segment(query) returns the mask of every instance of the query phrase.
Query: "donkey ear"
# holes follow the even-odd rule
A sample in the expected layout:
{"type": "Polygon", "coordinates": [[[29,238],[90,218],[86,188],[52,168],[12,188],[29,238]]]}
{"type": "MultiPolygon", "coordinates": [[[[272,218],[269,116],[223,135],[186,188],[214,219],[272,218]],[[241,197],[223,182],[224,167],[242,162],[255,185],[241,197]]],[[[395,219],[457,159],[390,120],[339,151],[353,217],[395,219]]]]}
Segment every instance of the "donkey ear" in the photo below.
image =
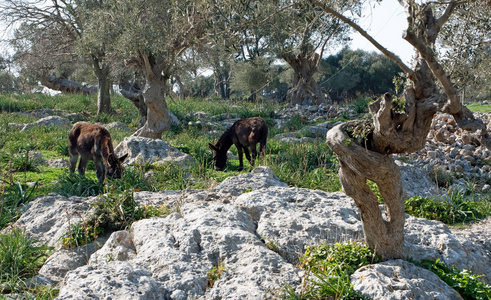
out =
{"type": "Polygon", "coordinates": [[[209,148],[214,151],[218,151],[218,150],[215,146],[210,143],[209,144],[209,148]]]}
{"type": "Polygon", "coordinates": [[[126,153],[126,154],[122,156],[118,159],[120,163],[124,162],[128,156],[128,153],[126,153]]]}
{"type": "Polygon", "coordinates": [[[107,158],[108,163],[112,165],[113,164],[117,162],[116,156],[113,154],[109,154],[107,158]]]}

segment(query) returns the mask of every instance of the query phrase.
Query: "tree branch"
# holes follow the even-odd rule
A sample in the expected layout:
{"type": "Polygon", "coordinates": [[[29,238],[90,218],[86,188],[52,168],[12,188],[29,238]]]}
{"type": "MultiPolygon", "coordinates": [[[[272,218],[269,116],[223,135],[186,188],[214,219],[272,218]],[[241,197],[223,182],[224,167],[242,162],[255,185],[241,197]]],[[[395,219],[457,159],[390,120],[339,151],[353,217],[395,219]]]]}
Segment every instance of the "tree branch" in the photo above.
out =
{"type": "Polygon", "coordinates": [[[396,55],[384,47],[380,44],[373,38],[363,29],[357,24],[351,20],[340,13],[333,9],[328,5],[324,3],[320,2],[316,0],[307,0],[313,5],[322,8],[326,12],[331,14],[340,19],[347,24],[356,30],[379,50],[385,55],[392,60],[407,74],[411,77],[414,75],[414,71],[404,64],[400,58],[396,55]]]}

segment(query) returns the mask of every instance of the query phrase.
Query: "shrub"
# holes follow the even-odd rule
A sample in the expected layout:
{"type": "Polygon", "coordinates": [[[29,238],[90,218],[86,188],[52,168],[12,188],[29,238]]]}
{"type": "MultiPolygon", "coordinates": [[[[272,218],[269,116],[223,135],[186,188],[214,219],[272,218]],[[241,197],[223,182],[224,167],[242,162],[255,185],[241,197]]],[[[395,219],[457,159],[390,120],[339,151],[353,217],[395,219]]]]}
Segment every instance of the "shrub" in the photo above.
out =
{"type": "Polygon", "coordinates": [[[429,260],[425,260],[420,263],[420,265],[436,274],[451,287],[455,289],[464,299],[471,299],[482,300],[491,299],[491,286],[483,283],[477,279],[482,276],[472,274],[472,272],[468,270],[461,271],[454,267],[450,268],[444,263],[438,260],[434,261],[429,260]]]}
{"type": "Polygon", "coordinates": [[[353,243],[341,244],[337,243],[333,245],[323,245],[307,248],[305,255],[301,259],[301,266],[305,271],[305,284],[300,295],[295,292],[291,286],[287,286],[282,290],[284,299],[367,299],[360,293],[354,290],[349,280],[349,276],[362,266],[379,262],[381,259],[377,256],[367,247],[357,243],[353,243]]]}
{"type": "Polygon", "coordinates": [[[14,228],[8,233],[4,234],[0,234],[0,293],[5,293],[18,292],[22,291],[25,287],[24,281],[36,275],[46,259],[51,248],[43,246],[35,246],[38,241],[28,238],[24,231],[14,228]]]}
{"type": "Polygon", "coordinates": [[[70,229],[65,236],[62,237],[62,244],[67,248],[74,248],[92,242],[101,234],[129,228],[133,222],[143,219],[153,217],[157,217],[169,215],[171,211],[166,205],[156,208],[150,205],[146,206],[139,206],[135,200],[132,190],[127,190],[120,194],[114,193],[99,196],[97,200],[91,204],[94,208],[90,215],[86,219],[74,224],[71,224],[70,229]]]}
{"type": "Polygon", "coordinates": [[[489,215],[489,202],[485,200],[475,201],[471,199],[466,199],[462,193],[458,192],[450,192],[447,197],[443,197],[441,201],[419,196],[413,197],[405,201],[405,208],[407,213],[414,216],[434,220],[438,220],[449,225],[462,222],[476,221],[489,215]]]}
{"type": "Polygon", "coordinates": [[[447,171],[440,167],[437,167],[432,170],[429,175],[430,179],[432,179],[438,186],[439,187],[444,187],[442,188],[449,187],[452,183],[452,179],[453,181],[452,175],[451,173],[447,171]]]}

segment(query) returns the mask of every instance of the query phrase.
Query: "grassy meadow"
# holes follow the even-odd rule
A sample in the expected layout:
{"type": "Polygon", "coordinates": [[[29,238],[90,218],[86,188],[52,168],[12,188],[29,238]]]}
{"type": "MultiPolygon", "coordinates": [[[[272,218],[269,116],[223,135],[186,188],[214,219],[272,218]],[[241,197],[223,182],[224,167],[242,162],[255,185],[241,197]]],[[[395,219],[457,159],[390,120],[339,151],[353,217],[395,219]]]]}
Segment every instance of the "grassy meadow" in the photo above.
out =
{"type": "MultiPolygon", "coordinates": [[[[282,107],[278,104],[225,101],[213,98],[201,99],[167,99],[168,108],[181,120],[181,126],[174,126],[162,135],[162,139],[195,158],[196,163],[186,170],[174,165],[138,165],[126,169],[121,180],[108,179],[105,186],[98,186],[93,164],[90,163],[85,177],[69,173],[67,167],[48,167],[41,159],[68,159],[68,129],[49,127],[31,128],[22,132],[8,123],[31,123],[40,119],[23,112],[48,108],[78,114],[82,121],[106,123],[119,121],[136,131],[140,119],[137,110],[130,101],[116,94],[112,98],[113,114],[96,116],[96,97],[76,95],[60,95],[52,96],[37,94],[32,95],[0,95],[0,229],[7,228],[19,217],[23,206],[37,196],[54,192],[67,196],[92,196],[111,191],[109,197],[113,206],[122,206],[136,212],[131,216],[112,216],[120,228],[127,228],[134,221],[146,217],[167,215],[169,210],[153,208],[141,208],[132,200],[131,193],[134,189],[153,191],[163,190],[210,189],[227,177],[249,172],[253,169],[246,160],[242,172],[237,171],[239,163],[235,160],[229,160],[226,172],[220,172],[213,169],[211,152],[207,143],[214,143],[223,130],[217,131],[205,124],[196,125],[193,113],[204,112],[224,118],[263,116],[270,128],[266,157],[261,158],[256,164],[270,166],[280,180],[291,186],[335,192],[342,190],[337,175],[339,166],[336,158],[324,141],[291,144],[272,139],[276,134],[297,130],[308,124],[300,117],[293,117],[282,130],[274,126],[274,110],[282,107]],[[151,169],[154,173],[151,179],[145,180],[143,175],[151,169]]],[[[364,245],[348,244],[309,249],[302,260],[304,270],[326,279],[321,282],[310,281],[302,294],[298,294],[290,287],[285,287],[281,294],[283,299],[310,299],[327,297],[357,299],[364,299],[350,288],[349,275],[360,266],[378,261],[364,245]],[[335,266],[331,263],[333,255],[341,261],[335,266]],[[324,265],[327,273],[321,275],[319,265],[324,265]],[[356,266],[353,261],[364,261],[356,266]],[[332,256],[319,255],[332,252],[332,256]]],[[[43,287],[34,288],[25,284],[26,280],[36,274],[52,250],[37,245],[18,230],[13,230],[9,233],[0,234],[0,274],[0,294],[22,292],[26,298],[53,299],[57,290],[43,287]],[[12,249],[26,249],[21,253],[14,253],[12,249]],[[27,272],[15,272],[23,267],[27,272]]],[[[478,220],[491,214],[491,199],[476,199],[472,193],[470,197],[459,195],[459,201],[449,201],[444,208],[440,208],[441,202],[417,198],[406,204],[408,213],[432,219],[448,220],[448,223],[478,220]],[[467,199],[472,199],[472,203],[479,202],[483,205],[467,205],[467,199]]],[[[63,244],[70,248],[80,245],[88,237],[80,236],[65,237],[63,244]]],[[[133,132],[111,130],[114,147],[133,132]]],[[[111,207],[100,207],[103,213],[111,214],[111,207]]],[[[237,155],[234,145],[230,150],[237,155]]],[[[105,224],[110,228],[114,228],[114,224],[105,224]]],[[[92,226],[75,224],[82,233],[79,226],[92,226]]],[[[216,269],[212,275],[218,277],[216,269]]],[[[371,187],[377,193],[376,186],[371,187]]]]}

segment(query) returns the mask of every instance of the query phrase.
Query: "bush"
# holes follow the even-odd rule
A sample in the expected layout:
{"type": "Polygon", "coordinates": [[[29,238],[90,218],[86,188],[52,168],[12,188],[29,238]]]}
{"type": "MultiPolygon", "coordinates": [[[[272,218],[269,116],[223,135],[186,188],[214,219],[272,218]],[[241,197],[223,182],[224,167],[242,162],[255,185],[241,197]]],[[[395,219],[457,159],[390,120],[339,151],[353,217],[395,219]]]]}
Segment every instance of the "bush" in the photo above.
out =
{"type": "Polygon", "coordinates": [[[143,219],[153,217],[158,217],[165,216],[171,213],[171,210],[165,206],[155,208],[151,205],[147,206],[139,206],[134,199],[133,190],[127,190],[122,193],[112,193],[105,195],[99,196],[97,200],[91,204],[94,208],[90,215],[85,220],[71,225],[67,234],[62,237],[62,243],[65,248],[74,248],[92,242],[101,234],[129,228],[133,222],[143,219]]]}
{"type": "Polygon", "coordinates": [[[333,245],[323,245],[307,248],[305,255],[301,259],[301,268],[305,270],[305,284],[300,295],[295,292],[291,286],[286,286],[283,290],[282,298],[286,299],[366,299],[361,293],[354,291],[349,279],[350,275],[363,266],[379,262],[381,258],[377,256],[367,247],[357,243],[353,243],[341,244],[337,243],[333,245]]]}
{"type": "Polygon", "coordinates": [[[489,207],[489,203],[486,199],[475,201],[471,199],[467,199],[461,192],[451,192],[445,197],[444,197],[439,201],[429,198],[419,196],[413,197],[405,201],[405,209],[407,213],[414,216],[433,220],[437,220],[449,225],[462,222],[476,221],[490,215],[489,207]]]}
{"type": "Polygon", "coordinates": [[[0,293],[9,293],[22,291],[25,287],[25,280],[30,278],[37,274],[46,259],[51,248],[43,246],[35,246],[38,241],[28,238],[24,232],[14,228],[8,233],[4,234],[0,234],[0,293]]]}
{"type": "Polygon", "coordinates": [[[434,261],[428,260],[424,260],[418,265],[420,265],[436,274],[451,287],[455,289],[462,297],[464,299],[471,299],[482,300],[491,299],[491,286],[483,283],[477,279],[482,276],[472,274],[472,272],[467,270],[461,271],[454,267],[450,268],[442,262],[438,260],[434,261]]]}

